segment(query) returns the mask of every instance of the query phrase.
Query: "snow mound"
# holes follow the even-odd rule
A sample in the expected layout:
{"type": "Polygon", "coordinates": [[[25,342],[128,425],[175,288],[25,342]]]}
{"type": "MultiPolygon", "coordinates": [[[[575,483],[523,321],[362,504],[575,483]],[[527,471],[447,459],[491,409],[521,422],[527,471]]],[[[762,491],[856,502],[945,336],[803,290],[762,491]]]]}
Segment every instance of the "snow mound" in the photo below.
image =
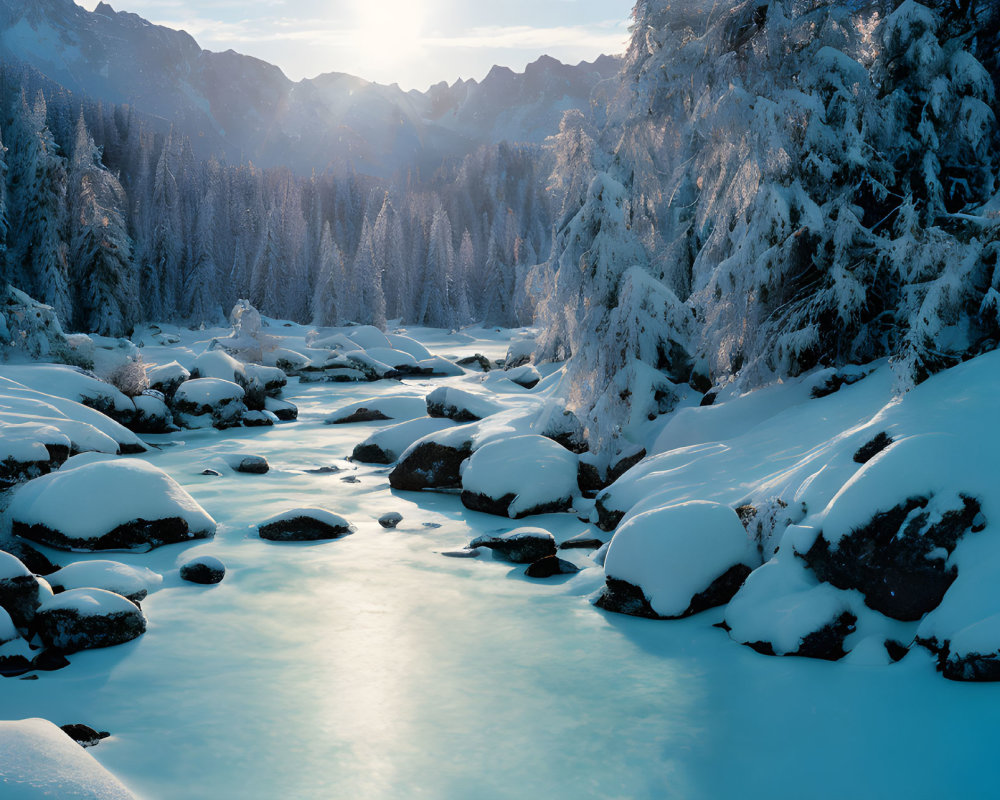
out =
{"type": "Polygon", "coordinates": [[[355,447],[352,456],[353,460],[369,463],[392,464],[416,441],[456,425],[452,420],[423,417],[404,422],[381,429],[370,436],[355,447]]]}
{"type": "Polygon", "coordinates": [[[577,491],[578,456],[549,439],[535,433],[496,440],[475,451],[462,471],[462,503],[471,509],[518,518],[533,514],[568,510],[577,491]]]}
{"type": "Polygon", "coordinates": [[[392,420],[409,420],[426,416],[426,403],[422,397],[411,395],[389,395],[380,397],[370,398],[352,403],[337,410],[324,421],[328,424],[343,424],[347,423],[392,420]]]}
{"type": "Polygon", "coordinates": [[[679,618],[728,602],[750,572],[759,562],[752,543],[735,511],[727,506],[715,502],[692,501],[643,513],[632,518],[618,529],[611,541],[605,562],[607,586],[597,605],[609,610],[637,613],[631,603],[638,603],[643,616],[679,618]],[[619,585],[624,583],[635,592],[619,585]]]}
{"type": "Polygon", "coordinates": [[[230,381],[216,378],[201,378],[187,381],[179,386],[174,396],[174,407],[178,414],[178,421],[186,427],[204,427],[210,424],[216,428],[223,429],[240,425],[248,407],[244,404],[245,392],[242,387],[230,381]]]}
{"type": "Polygon", "coordinates": [[[354,530],[349,522],[341,516],[322,508],[307,507],[290,509],[264,520],[257,528],[261,538],[273,541],[312,541],[336,539],[354,530]]]}
{"type": "Polygon", "coordinates": [[[146,631],[146,620],[139,607],[121,595],[101,589],[83,588],[68,590],[43,602],[36,612],[35,623],[40,637],[47,646],[69,653],[87,649],[93,649],[113,646],[133,640],[146,631]]]}
{"type": "Polygon", "coordinates": [[[98,588],[121,595],[134,602],[139,602],[162,583],[162,576],[145,567],[136,567],[114,561],[104,560],[71,563],[46,577],[54,590],[61,591],[83,588],[98,588]]]}
{"type": "Polygon", "coordinates": [[[52,722],[41,719],[28,719],[19,721],[0,721],[0,782],[5,800],[41,800],[45,798],[57,798],[61,800],[136,800],[135,796],[83,748],[52,722]]]}
{"type": "Polygon", "coordinates": [[[502,406],[490,398],[480,394],[476,394],[453,387],[440,387],[429,394],[426,399],[426,413],[433,417],[449,418],[459,422],[468,422],[477,421],[496,413],[502,410],[502,406]]]}
{"type": "Polygon", "coordinates": [[[172,397],[177,388],[191,377],[191,373],[176,360],[163,365],[147,368],[147,376],[151,389],[162,392],[167,398],[172,397]]]}
{"type": "Polygon", "coordinates": [[[136,411],[133,402],[116,387],[76,367],[53,364],[34,364],[18,366],[4,366],[3,371],[4,376],[34,390],[77,402],[97,410],[123,424],[129,423],[136,411]]]}
{"type": "Polygon", "coordinates": [[[486,534],[475,539],[469,545],[470,551],[482,547],[490,549],[496,558],[514,563],[532,563],[555,555],[557,550],[554,537],[549,531],[535,527],[523,527],[501,534],[486,534]]]}
{"type": "Polygon", "coordinates": [[[165,473],[148,463],[140,460],[89,460],[33,480],[18,490],[8,510],[15,534],[58,548],[70,550],[93,550],[150,548],[169,543],[214,536],[216,523],[190,495],[165,473]]]}
{"type": "Polygon", "coordinates": [[[192,379],[205,378],[213,378],[236,383],[244,387],[249,380],[243,364],[232,356],[222,350],[217,349],[204,351],[194,359],[190,370],[192,379]]]}

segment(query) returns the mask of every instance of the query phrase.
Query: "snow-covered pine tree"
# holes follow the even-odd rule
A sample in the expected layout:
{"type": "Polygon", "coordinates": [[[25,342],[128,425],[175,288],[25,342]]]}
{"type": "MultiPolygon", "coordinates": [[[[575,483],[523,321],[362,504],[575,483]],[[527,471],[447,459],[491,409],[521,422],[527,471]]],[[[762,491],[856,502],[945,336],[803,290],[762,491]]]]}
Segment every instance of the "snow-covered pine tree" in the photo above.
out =
{"type": "Polygon", "coordinates": [[[312,306],[312,324],[316,326],[336,326],[340,320],[338,298],[344,283],[344,274],[342,256],[333,238],[330,223],[326,222],[323,227],[318,256],[318,274],[312,306]]]}

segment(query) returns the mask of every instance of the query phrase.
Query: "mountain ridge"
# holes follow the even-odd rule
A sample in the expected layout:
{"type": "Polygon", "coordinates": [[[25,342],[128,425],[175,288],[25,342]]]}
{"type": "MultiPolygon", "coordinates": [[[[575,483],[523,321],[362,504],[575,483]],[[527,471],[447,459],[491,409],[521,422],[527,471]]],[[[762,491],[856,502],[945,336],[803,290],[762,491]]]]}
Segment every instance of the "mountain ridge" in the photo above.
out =
{"type": "Polygon", "coordinates": [[[620,59],[605,56],[573,66],[544,55],[520,73],[496,65],[482,81],[472,79],[441,82],[422,92],[371,82],[357,76],[333,72],[293,82],[276,65],[232,50],[217,52],[203,49],[188,32],[153,24],[135,13],[117,10],[103,1],[91,13],[70,0],[0,0],[0,59],[26,64],[71,91],[107,102],[133,105],[138,112],[165,119],[190,138],[196,154],[232,162],[253,161],[261,166],[285,166],[304,174],[313,170],[356,171],[384,177],[403,170],[433,170],[448,156],[462,156],[479,146],[506,140],[539,144],[557,131],[562,112],[571,108],[587,109],[594,86],[619,74],[620,59]]]}

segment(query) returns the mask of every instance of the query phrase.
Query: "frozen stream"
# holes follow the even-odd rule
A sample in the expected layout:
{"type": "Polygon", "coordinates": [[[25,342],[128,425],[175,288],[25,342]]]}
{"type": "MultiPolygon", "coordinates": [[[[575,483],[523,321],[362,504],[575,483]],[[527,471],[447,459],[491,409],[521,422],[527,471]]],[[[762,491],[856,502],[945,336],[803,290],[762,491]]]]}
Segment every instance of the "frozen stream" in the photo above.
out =
{"type": "MultiPolygon", "coordinates": [[[[0,680],[2,718],[42,716],[59,723],[84,722],[114,735],[91,752],[139,794],[153,800],[211,798],[502,798],[952,797],[991,794],[996,776],[994,735],[1000,687],[949,683],[936,676],[919,653],[891,668],[768,658],[736,645],[711,624],[722,617],[712,612],[681,623],[654,622],[598,612],[586,599],[604,577],[593,568],[567,581],[529,581],[518,567],[489,559],[459,560],[440,556],[505,521],[465,510],[454,495],[392,493],[383,470],[343,461],[375,425],[324,426],[321,420],[335,407],[381,392],[399,393],[399,383],[291,386],[286,395],[300,406],[300,422],[263,430],[185,432],[153,441],[178,443],[148,457],[184,485],[221,524],[215,541],[115,557],[165,573],[166,583],[142,604],[150,623],[148,633],[129,645],[74,655],[70,668],[30,681],[0,680]],[[294,505],[322,505],[349,518],[359,530],[342,540],[319,544],[274,544],[257,539],[254,523],[294,505]],[[273,470],[267,475],[200,476],[201,462],[222,451],[266,455],[273,470]],[[211,589],[180,583],[174,567],[194,553],[216,554],[230,570],[222,584],[211,589]],[[383,531],[375,519],[393,509],[406,517],[397,531],[383,531]],[[304,471],[333,463],[348,471],[317,476],[304,471]]],[[[529,519],[552,530],[559,541],[587,529],[570,514],[529,519]]],[[[580,566],[591,564],[585,551],[569,551],[580,566]]]]}

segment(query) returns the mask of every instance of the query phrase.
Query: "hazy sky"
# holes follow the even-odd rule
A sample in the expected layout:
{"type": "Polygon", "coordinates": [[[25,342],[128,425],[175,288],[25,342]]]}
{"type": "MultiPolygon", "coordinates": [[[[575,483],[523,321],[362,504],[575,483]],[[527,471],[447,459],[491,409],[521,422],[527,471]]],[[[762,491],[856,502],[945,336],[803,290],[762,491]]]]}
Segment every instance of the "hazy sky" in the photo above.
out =
{"type": "MultiPolygon", "coordinates": [[[[379,0],[111,0],[114,9],[135,12],[153,22],[188,31],[204,47],[211,50],[233,49],[278,64],[290,78],[299,79],[333,71],[346,72],[381,83],[397,82],[404,88],[424,88],[443,79],[451,82],[460,77],[481,79],[494,63],[518,70],[544,53],[570,63],[592,59],[602,53],[624,52],[629,16],[634,0],[379,0]]],[[[91,11],[99,0],[76,0],[91,11]]]]}

